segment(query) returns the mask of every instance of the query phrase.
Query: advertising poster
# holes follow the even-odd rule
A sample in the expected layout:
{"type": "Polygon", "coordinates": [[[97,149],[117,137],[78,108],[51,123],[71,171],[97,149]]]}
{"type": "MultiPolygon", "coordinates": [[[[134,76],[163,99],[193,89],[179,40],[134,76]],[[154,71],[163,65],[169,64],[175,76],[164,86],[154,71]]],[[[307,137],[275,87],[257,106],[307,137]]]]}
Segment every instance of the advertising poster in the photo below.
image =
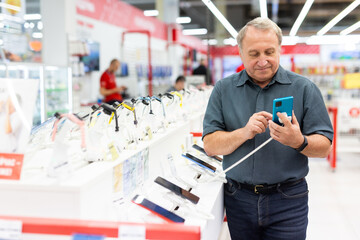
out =
{"type": "Polygon", "coordinates": [[[33,113],[35,105],[38,88],[38,80],[8,79],[0,79],[0,179],[19,179],[23,157],[25,152],[32,125],[33,113]]]}

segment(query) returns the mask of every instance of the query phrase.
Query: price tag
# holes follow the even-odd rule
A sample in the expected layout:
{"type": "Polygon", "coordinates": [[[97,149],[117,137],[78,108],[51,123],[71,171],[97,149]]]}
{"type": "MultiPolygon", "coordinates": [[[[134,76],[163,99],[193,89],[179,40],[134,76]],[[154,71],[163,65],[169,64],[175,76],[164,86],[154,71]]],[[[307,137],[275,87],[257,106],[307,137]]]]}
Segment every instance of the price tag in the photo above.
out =
{"type": "Polygon", "coordinates": [[[0,239],[13,240],[21,240],[22,228],[22,222],[17,220],[1,220],[0,218],[0,239]]]}
{"type": "Polygon", "coordinates": [[[0,153],[0,179],[6,179],[19,180],[21,175],[21,171],[23,163],[24,154],[18,154],[0,153]]]}
{"type": "Polygon", "coordinates": [[[146,235],[146,231],[145,226],[129,225],[121,225],[120,227],[119,225],[119,230],[118,239],[125,240],[145,240],[146,235]]]}
{"type": "Polygon", "coordinates": [[[116,160],[119,156],[118,152],[114,144],[114,142],[113,142],[108,145],[108,146],[111,156],[111,157],[113,161],[116,160]]]}
{"type": "Polygon", "coordinates": [[[147,125],[146,130],[149,140],[153,139],[151,138],[153,137],[151,128],[148,126],[147,125]]]}

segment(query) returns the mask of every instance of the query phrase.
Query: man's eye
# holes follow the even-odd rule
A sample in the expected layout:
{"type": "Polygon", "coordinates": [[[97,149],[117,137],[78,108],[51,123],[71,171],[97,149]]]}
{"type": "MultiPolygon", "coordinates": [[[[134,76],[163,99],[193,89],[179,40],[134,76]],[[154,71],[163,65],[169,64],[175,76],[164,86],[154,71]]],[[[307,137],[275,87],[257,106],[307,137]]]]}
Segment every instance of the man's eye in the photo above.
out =
{"type": "Polygon", "coordinates": [[[251,53],[250,55],[251,57],[255,57],[259,55],[258,53],[251,53]]]}

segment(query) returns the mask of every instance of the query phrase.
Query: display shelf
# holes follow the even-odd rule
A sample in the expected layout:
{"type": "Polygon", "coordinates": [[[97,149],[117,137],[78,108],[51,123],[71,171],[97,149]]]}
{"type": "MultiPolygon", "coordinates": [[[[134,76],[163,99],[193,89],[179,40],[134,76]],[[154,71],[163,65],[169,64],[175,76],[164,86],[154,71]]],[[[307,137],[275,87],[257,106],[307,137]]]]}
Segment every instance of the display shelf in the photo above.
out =
{"type": "MultiPolygon", "coordinates": [[[[0,211],[4,216],[23,217],[71,219],[106,221],[117,221],[125,215],[121,213],[122,205],[113,204],[118,195],[114,193],[114,169],[118,166],[142,151],[148,151],[149,169],[145,185],[135,188],[129,196],[125,196],[125,200],[129,200],[133,194],[142,190],[149,184],[158,176],[170,173],[169,169],[163,167],[170,153],[178,163],[181,174],[187,172],[192,174],[188,163],[181,157],[186,145],[186,137],[190,132],[199,130],[203,117],[203,113],[193,115],[185,121],[179,121],[170,125],[165,132],[154,134],[151,140],[141,141],[130,149],[122,151],[119,157],[114,161],[95,162],[74,170],[71,174],[60,179],[48,177],[43,169],[26,169],[26,157],[21,180],[17,181],[0,181],[0,190],[2,197],[0,201],[0,211]],[[23,203],[26,198],[26,204],[23,203]]],[[[199,204],[215,217],[211,219],[190,216],[186,218],[185,224],[178,226],[184,226],[184,234],[190,225],[201,230],[201,239],[211,239],[219,235],[223,216],[223,189],[222,182],[204,183],[195,187],[192,191],[200,196],[199,204]]],[[[37,157],[50,161],[51,150],[40,153],[37,157]]],[[[133,222],[131,218],[121,222],[133,222]]],[[[164,224],[160,224],[164,230],[168,227],[164,224]]],[[[184,239],[182,230],[178,235],[184,239]]],[[[200,239],[198,234],[195,239],[200,239]]],[[[135,210],[137,206],[133,204],[135,210]]]]}

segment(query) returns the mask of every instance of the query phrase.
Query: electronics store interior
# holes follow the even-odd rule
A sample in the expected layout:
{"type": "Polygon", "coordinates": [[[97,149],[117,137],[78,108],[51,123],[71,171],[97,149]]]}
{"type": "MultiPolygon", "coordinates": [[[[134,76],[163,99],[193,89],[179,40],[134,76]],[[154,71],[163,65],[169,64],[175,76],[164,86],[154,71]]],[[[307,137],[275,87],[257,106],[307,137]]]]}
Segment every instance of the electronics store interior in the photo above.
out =
{"type": "Polygon", "coordinates": [[[360,26],[360,0],[1,0],[0,6],[0,239],[9,240],[178,240],[297,239],[360,240],[360,26]]]}

